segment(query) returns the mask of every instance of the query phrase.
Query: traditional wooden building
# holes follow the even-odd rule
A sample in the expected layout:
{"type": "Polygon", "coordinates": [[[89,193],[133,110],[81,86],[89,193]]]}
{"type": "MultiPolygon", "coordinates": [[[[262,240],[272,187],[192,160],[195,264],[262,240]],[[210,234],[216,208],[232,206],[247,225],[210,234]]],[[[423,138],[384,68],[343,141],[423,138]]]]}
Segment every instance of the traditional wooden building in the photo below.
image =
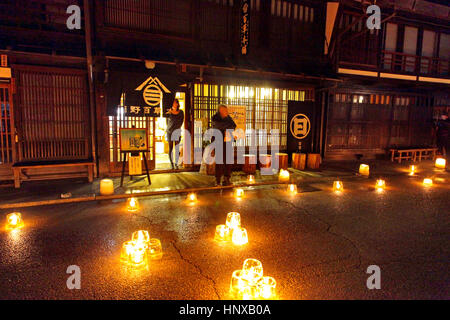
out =
{"type": "Polygon", "coordinates": [[[5,0],[0,5],[0,52],[2,59],[0,90],[1,109],[0,180],[11,180],[15,175],[24,180],[86,175],[109,176],[120,173],[122,160],[118,136],[121,128],[147,128],[149,141],[148,164],[152,170],[167,170],[167,144],[164,138],[165,122],[164,111],[176,96],[185,112],[184,128],[191,133],[190,143],[183,142],[184,148],[192,148],[191,156],[204,145],[199,133],[207,129],[219,103],[245,108],[245,128],[256,130],[259,144],[271,144],[265,135],[258,135],[259,129],[279,129],[281,133],[276,143],[281,151],[287,149],[288,101],[309,102],[313,109],[311,149],[330,158],[353,158],[355,154],[376,155],[392,145],[430,143],[428,134],[434,107],[437,114],[448,107],[448,6],[417,0],[415,8],[395,7],[387,0],[382,7],[382,30],[366,30],[364,9],[367,5],[358,1],[329,2],[312,0],[81,0],[5,0]],[[81,29],[68,29],[67,20],[75,11],[66,10],[71,5],[79,6],[81,15],[81,29]],[[416,46],[409,40],[416,34],[416,46]],[[155,94],[163,99],[155,101],[155,94]]]}
{"type": "Polygon", "coordinates": [[[334,25],[334,32],[330,45],[329,56],[343,81],[328,91],[327,107],[326,141],[324,147],[325,157],[337,159],[360,157],[374,157],[386,154],[386,149],[396,147],[433,146],[433,122],[440,114],[448,112],[450,104],[449,96],[450,74],[450,39],[449,16],[450,8],[445,1],[418,1],[376,1],[381,10],[381,29],[370,29],[366,27],[368,1],[341,1],[334,25]]]}

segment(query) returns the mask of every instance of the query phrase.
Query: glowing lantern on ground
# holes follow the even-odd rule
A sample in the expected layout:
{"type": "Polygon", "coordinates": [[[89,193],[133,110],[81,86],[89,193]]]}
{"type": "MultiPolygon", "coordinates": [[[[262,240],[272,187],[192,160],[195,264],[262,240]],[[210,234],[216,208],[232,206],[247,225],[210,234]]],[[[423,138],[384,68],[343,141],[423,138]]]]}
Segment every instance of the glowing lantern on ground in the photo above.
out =
{"type": "Polygon", "coordinates": [[[150,239],[150,237],[148,231],[144,230],[141,230],[133,232],[132,237],[132,241],[136,242],[137,243],[141,243],[146,246],[148,246],[150,239]]]}
{"type": "Polygon", "coordinates": [[[161,259],[163,254],[161,243],[159,239],[153,238],[149,240],[148,247],[148,254],[150,259],[155,260],[161,259]]]}
{"type": "Polygon", "coordinates": [[[255,183],[255,177],[252,175],[248,175],[247,179],[247,183],[251,184],[255,183]]]}
{"type": "Polygon", "coordinates": [[[243,198],[244,194],[244,190],[240,188],[238,188],[234,190],[234,196],[239,199],[243,198]]]}
{"type": "Polygon", "coordinates": [[[410,170],[409,175],[412,176],[415,174],[416,170],[417,169],[415,165],[411,165],[410,168],[410,170]]]}
{"type": "Polygon", "coordinates": [[[241,218],[239,213],[237,212],[229,212],[227,215],[226,222],[226,226],[231,229],[233,229],[237,228],[241,226],[241,218]]]}
{"type": "Polygon", "coordinates": [[[376,182],[376,186],[375,184],[376,189],[380,191],[384,189],[385,189],[385,180],[379,179],[376,182]]]}
{"type": "Polygon", "coordinates": [[[236,298],[240,298],[246,300],[250,300],[262,298],[263,299],[269,299],[275,297],[276,293],[275,289],[276,287],[276,283],[275,279],[271,277],[263,276],[263,270],[261,262],[255,259],[245,259],[242,270],[235,270],[232,275],[230,286],[230,293],[236,298]]]}
{"type": "Polygon", "coordinates": [[[127,241],[122,245],[121,259],[124,264],[137,268],[147,267],[148,262],[147,261],[147,252],[146,248],[142,243],[134,241],[127,241]]]}
{"type": "Polygon", "coordinates": [[[262,264],[259,260],[250,258],[245,260],[243,266],[242,273],[242,277],[247,280],[251,282],[256,283],[263,275],[263,269],[262,264]]]}
{"type": "Polygon", "coordinates": [[[294,195],[297,194],[297,185],[295,184],[289,184],[287,188],[287,191],[292,194],[294,195]]]}
{"type": "Polygon", "coordinates": [[[242,270],[235,270],[232,275],[230,286],[230,290],[231,294],[237,298],[241,297],[242,293],[243,295],[244,290],[248,285],[248,281],[243,278],[242,275],[242,270]]]}
{"type": "Polygon", "coordinates": [[[133,197],[127,200],[127,210],[130,212],[137,212],[139,209],[139,203],[137,198],[133,197]]]}
{"type": "Polygon", "coordinates": [[[9,214],[6,216],[6,228],[9,229],[15,229],[19,228],[23,226],[23,221],[21,215],[22,214],[18,212],[14,212],[9,214]]]}
{"type": "Polygon", "coordinates": [[[435,164],[436,168],[443,169],[445,169],[446,165],[446,159],[442,158],[438,158],[435,160],[435,164]]]}
{"type": "Polygon", "coordinates": [[[194,193],[189,193],[187,197],[187,200],[192,203],[196,202],[197,200],[197,195],[194,193]]]}
{"type": "Polygon", "coordinates": [[[423,185],[427,187],[432,186],[433,184],[433,183],[432,179],[428,178],[425,178],[423,181],[423,185]]]}
{"type": "Polygon", "coordinates": [[[369,165],[365,164],[360,164],[359,171],[360,174],[365,176],[369,176],[370,172],[369,165]]]}
{"type": "Polygon", "coordinates": [[[223,225],[217,225],[215,235],[214,240],[220,242],[224,242],[229,241],[230,237],[230,230],[228,226],[221,224],[223,225]]]}
{"type": "Polygon", "coordinates": [[[232,240],[233,244],[238,245],[243,245],[248,243],[248,236],[247,232],[245,228],[238,227],[238,228],[233,229],[232,234],[232,240]]]}
{"type": "Polygon", "coordinates": [[[344,190],[343,183],[340,181],[334,181],[333,186],[333,191],[338,192],[340,192],[344,190]]]}
{"type": "Polygon", "coordinates": [[[290,175],[289,172],[287,170],[281,169],[279,173],[279,181],[284,182],[290,181],[289,180],[290,175]]]}
{"type": "Polygon", "coordinates": [[[102,179],[100,182],[100,194],[103,195],[110,195],[114,194],[114,188],[113,181],[110,179],[102,179]]]}
{"type": "Polygon", "coordinates": [[[275,292],[276,286],[276,281],[273,277],[267,276],[263,276],[258,282],[258,284],[259,296],[264,299],[268,299],[273,298],[276,294],[276,290],[275,292]]]}

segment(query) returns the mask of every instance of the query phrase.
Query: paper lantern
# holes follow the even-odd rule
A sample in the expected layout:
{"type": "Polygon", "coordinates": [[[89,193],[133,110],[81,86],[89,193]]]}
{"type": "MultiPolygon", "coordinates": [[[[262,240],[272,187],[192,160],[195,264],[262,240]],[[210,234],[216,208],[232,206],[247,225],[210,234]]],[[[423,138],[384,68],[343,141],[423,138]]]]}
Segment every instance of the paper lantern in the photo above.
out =
{"type": "Polygon", "coordinates": [[[21,215],[21,213],[17,212],[12,212],[6,216],[6,227],[8,230],[11,229],[16,229],[20,228],[24,225],[23,222],[21,215]]]}
{"type": "Polygon", "coordinates": [[[139,230],[132,233],[132,241],[143,243],[144,245],[148,246],[149,240],[150,242],[150,237],[148,231],[144,230],[139,230]]]}
{"type": "Polygon", "coordinates": [[[423,185],[427,187],[429,187],[433,185],[433,180],[430,178],[425,178],[423,181],[423,185]]]}
{"type": "Polygon", "coordinates": [[[370,172],[369,165],[365,164],[360,164],[359,171],[360,174],[365,176],[369,176],[370,172]]]}
{"type": "Polygon", "coordinates": [[[187,196],[187,200],[192,203],[196,202],[197,200],[197,195],[194,193],[189,193],[187,196]]]}
{"type": "Polygon", "coordinates": [[[110,195],[114,194],[114,188],[113,181],[110,179],[102,179],[100,182],[100,194],[103,195],[110,195]]]}
{"type": "Polygon", "coordinates": [[[287,190],[289,193],[294,195],[297,194],[297,185],[295,184],[289,184],[287,188],[287,190]]]}
{"type": "Polygon", "coordinates": [[[240,188],[236,188],[234,191],[234,196],[239,199],[243,198],[244,194],[244,190],[240,188]]]}
{"type": "Polygon", "coordinates": [[[216,226],[216,230],[214,240],[220,242],[225,242],[230,240],[230,230],[228,226],[221,224],[223,225],[218,225],[216,226]]]}
{"type": "Polygon", "coordinates": [[[255,182],[255,178],[254,175],[248,175],[247,179],[247,183],[252,184],[256,183],[255,182]]]}
{"type": "Polygon", "coordinates": [[[281,169],[279,173],[279,181],[284,182],[290,181],[289,180],[290,175],[289,172],[287,170],[281,169]]]}
{"type": "Polygon", "coordinates": [[[375,188],[380,191],[384,189],[385,189],[385,180],[381,179],[379,179],[376,181],[375,188]]]}
{"type": "Polygon", "coordinates": [[[259,292],[258,293],[259,297],[263,298],[264,299],[269,299],[275,297],[276,293],[275,288],[276,290],[276,281],[273,277],[267,276],[263,276],[258,282],[258,288],[259,292]]]}
{"type": "Polygon", "coordinates": [[[411,165],[409,171],[409,175],[412,176],[414,175],[417,169],[415,165],[411,165]]]}
{"type": "Polygon", "coordinates": [[[133,197],[127,200],[127,210],[130,212],[137,212],[139,209],[139,203],[137,198],[133,197]]]}
{"type": "Polygon", "coordinates": [[[161,243],[159,239],[153,238],[149,240],[148,247],[148,254],[150,259],[155,260],[161,259],[163,254],[161,243]]]}
{"type": "Polygon", "coordinates": [[[344,190],[343,183],[340,181],[334,181],[333,184],[333,191],[338,192],[340,192],[344,190]]]}
{"type": "Polygon", "coordinates": [[[122,263],[135,268],[140,268],[147,267],[148,263],[147,258],[147,251],[145,246],[141,242],[131,241],[127,241],[122,245],[121,258],[122,263]]]}
{"type": "Polygon", "coordinates": [[[251,259],[246,259],[243,264],[242,275],[242,277],[252,283],[256,283],[263,275],[263,269],[262,264],[259,260],[250,258],[251,259]]]}
{"type": "Polygon", "coordinates": [[[232,230],[232,240],[233,244],[238,245],[243,245],[248,243],[248,236],[247,232],[245,228],[238,227],[232,230]]]}
{"type": "Polygon", "coordinates": [[[241,218],[239,213],[237,212],[229,212],[227,215],[226,221],[226,225],[229,229],[233,229],[237,228],[241,226],[241,218]]]}
{"type": "Polygon", "coordinates": [[[442,158],[438,158],[435,160],[435,164],[436,168],[443,169],[447,168],[446,167],[446,159],[442,158]]]}

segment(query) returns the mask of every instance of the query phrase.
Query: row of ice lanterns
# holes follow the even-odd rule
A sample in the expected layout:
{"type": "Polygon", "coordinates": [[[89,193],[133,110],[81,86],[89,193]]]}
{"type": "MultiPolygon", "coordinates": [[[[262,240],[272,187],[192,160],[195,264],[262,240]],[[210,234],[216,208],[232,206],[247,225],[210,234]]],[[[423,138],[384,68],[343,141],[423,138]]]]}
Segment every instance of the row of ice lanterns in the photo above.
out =
{"type": "MultiPolygon", "coordinates": [[[[261,262],[255,259],[248,259],[244,261],[242,270],[237,270],[233,272],[230,286],[230,291],[233,296],[237,298],[248,299],[269,299],[275,297],[276,280],[271,277],[263,276],[263,270],[261,262]]],[[[130,241],[127,241],[123,244],[121,254],[121,260],[124,265],[139,269],[142,268],[148,268],[148,259],[154,260],[161,259],[163,254],[160,240],[155,238],[150,238],[148,231],[144,230],[140,230],[133,233],[130,241]]],[[[231,242],[236,245],[243,245],[248,243],[248,234],[246,229],[241,227],[241,218],[239,213],[235,212],[229,212],[227,216],[225,225],[217,225],[214,239],[219,242],[231,242]]],[[[7,215],[6,220],[6,227],[8,230],[21,228],[24,224],[20,212],[14,212],[7,215]]],[[[136,213],[139,209],[139,204],[136,198],[132,197],[127,200],[127,211],[136,213]]],[[[111,180],[103,179],[101,185],[101,193],[110,193],[113,188],[111,180]]],[[[435,164],[436,168],[445,169],[446,163],[444,158],[437,158],[435,164]]],[[[365,164],[361,164],[359,170],[360,175],[369,175],[369,166],[365,164]]],[[[343,183],[340,181],[334,181],[333,186],[333,190],[337,192],[343,191],[343,183]]],[[[289,172],[282,169],[280,172],[280,181],[289,181],[289,172]]],[[[378,179],[375,186],[377,190],[383,190],[385,187],[385,180],[378,179]]],[[[294,184],[289,184],[287,190],[291,194],[297,194],[297,186],[294,184]]],[[[195,193],[188,193],[187,200],[192,203],[196,202],[197,198],[195,193]]],[[[242,198],[244,194],[243,189],[237,188],[234,192],[235,197],[242,198]]],[[[433,182],[431,178],[425,178],[423,182],[424,186],[431,186],[433,182]]],[[[416,171],[416,167],[411,164],[410,171],[410,175],[414,175],[416,171]]],[[[248,183],[254,183],[254,176],[248,176],[248,183]]]]}

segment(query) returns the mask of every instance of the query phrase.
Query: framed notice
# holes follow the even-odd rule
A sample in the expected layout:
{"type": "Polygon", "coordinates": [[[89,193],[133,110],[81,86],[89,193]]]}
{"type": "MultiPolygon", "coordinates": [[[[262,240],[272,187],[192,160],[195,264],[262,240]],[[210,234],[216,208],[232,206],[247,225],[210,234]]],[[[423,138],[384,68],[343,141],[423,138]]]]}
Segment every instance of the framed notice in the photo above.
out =
{"type": "Polygon", "coordinates": [[[142,163],[141,156],[139,155],[137,156],[130,156],[128,159],[129,171],[129,175],[142,175],[142,163]]]}
{"type": "Polygon", "coordinates": [[[148,151],[148,133],[146,128],[121,128],[119,132],[120,142],[120,146],[121,152],[144,152],[148,151]]]}
{"type": "Polygon", "coordinates": [[[237,138],[243,138],[245,137],[246,125],[246,106],[230,105],[227,106],[229,113],[229,114],[234,121],[236,125],[236,130],[238,129],[242,129],[243,136],[237,138]]]}

